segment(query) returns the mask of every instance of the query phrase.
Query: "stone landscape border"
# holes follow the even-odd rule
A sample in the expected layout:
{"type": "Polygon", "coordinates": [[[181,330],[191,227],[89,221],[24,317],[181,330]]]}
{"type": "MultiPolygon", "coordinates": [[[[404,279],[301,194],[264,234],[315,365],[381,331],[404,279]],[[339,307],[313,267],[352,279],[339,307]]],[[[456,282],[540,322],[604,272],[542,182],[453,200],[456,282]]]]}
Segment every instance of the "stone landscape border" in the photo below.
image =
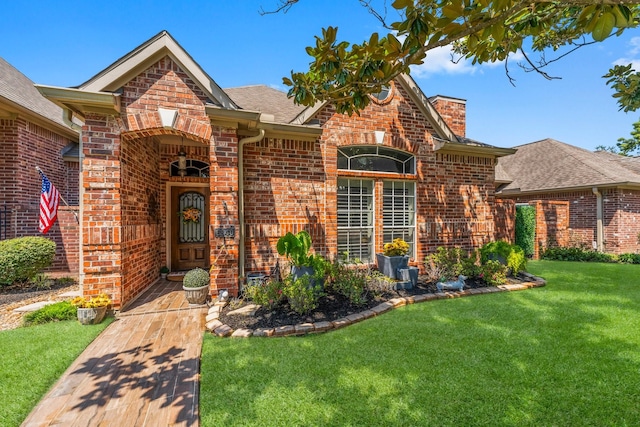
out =
{"type": "Polygon", "coordinates": [[[297,336],[316,333],[322,333],[343,328],[356,323],[382,314],[398,307],[432,300],[447,299],[502,292],[523,290],[546,286],[546,280],[527,273],[520,273],[530,281],[524,283],[501,285],[494,287],[490,287],[470,289],[458,292],[444,292],[394,298],[380,304],[370,309],[331,321],[326,321],[283,326],[272,328],[263,328],[251,329],[243,328],[235,330],[219,320],[222,309],[228,303],[225,301],[216,301],[210,308],[206,317],[206,326],[207,330],[220,337],[245,338],[252,337],[274,337],[297,336]]]}

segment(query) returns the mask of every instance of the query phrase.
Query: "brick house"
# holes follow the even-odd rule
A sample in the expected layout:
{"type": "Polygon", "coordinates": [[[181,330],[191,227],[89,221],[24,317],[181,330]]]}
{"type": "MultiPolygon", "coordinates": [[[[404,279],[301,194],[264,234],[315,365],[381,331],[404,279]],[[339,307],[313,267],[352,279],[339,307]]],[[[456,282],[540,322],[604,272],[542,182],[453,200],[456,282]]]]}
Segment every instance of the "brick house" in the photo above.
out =
{"type": "Polygon", "coordinates": [[[40,235],[38,228],[41,179],[35,167],[39,166],[53,183],[70,206],[61,206],[56,223],[45,236],[57,242],[57,250],[52,269],[77,275],[79,250],[77,213],[78,209],[78,132],[68,123],[63,120],[63,110],[40,94],[29,79],[4,60],[0,58],[0,231],[0,239],[40,235]]]}
{"type": "Polygon", "coordinates": [[[172,271],[211,266],[212,294],[226,288],[232,294],[238,293],[244,276],[250,272],[267,272],[278,257],[274,243],[286,232],[310,231],[314,251],[332,259],[345,252],[366,262],[373,262],[384,243],[400,236],[409,242],[415,266],[439,245],[473,248],[500,237],[512,237],[513,202],[496,202],[494,179],[495,158],[514,152],[469,140],[465,136],[465,101],[441,96],[429,100],[411,78],[403,75],[394,81],[358,116],[338,115],[328,102],[309,108],[295,105],[281,92],[261,85],[222,90],[167,32],[161,32],[75,89],[37,85],[39,91],[83,124],[80,134],[81,167],[80,186],[82,287],[86,295],[107,291],[118,306],[124,306],[157,280],[160,267],[167,264],[172,271]]]}
{"type": "Polygon", "coordinates": [[[536,252],[549,246],[585,246],[602,251],[619,254],[639,251],[640,245],[640,158],[622,156],[602,151],[592,152],[551,139],[547,139],[516,147],[517,153],[500,158],[496,170],[497,198],[537,206],[536,252]]]}

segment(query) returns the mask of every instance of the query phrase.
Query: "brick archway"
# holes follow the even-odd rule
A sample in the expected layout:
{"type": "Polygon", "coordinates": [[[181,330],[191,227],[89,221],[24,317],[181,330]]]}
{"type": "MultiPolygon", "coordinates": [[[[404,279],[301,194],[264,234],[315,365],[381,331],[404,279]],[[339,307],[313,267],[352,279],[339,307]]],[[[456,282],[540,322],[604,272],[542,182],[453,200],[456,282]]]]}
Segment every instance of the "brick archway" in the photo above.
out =
{"type": "Polygon", "coordinates": [[[183,136],[195,141],[208,145],[212,135],[212,130],[210,122],[206,120],[190,117],[177,113],[172,127],[163,126],[160,115],[156,110],[126,115],[120,122],[121,139],[130,140],[138,138],[143,138],[152,136],[169,135],[183,136]]]}

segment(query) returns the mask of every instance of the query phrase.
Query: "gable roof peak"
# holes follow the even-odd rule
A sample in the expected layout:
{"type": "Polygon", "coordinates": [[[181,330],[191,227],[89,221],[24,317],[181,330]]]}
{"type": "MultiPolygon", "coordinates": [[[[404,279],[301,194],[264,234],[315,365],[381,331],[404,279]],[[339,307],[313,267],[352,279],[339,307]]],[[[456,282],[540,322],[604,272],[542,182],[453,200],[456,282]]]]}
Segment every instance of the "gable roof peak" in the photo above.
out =
{"type": "Polygon", "coordinates": [[[93,92],[115,92],[127,82],[164,57],[168,57],[173,61],[204,91],[214,104],[227,109],[237,109],[237,106],[217,84],[188,53],[171,35],[168,31],[163,30],[154,36],[117,60],[87,81],[77,87],[78,90],[93,92]]]}

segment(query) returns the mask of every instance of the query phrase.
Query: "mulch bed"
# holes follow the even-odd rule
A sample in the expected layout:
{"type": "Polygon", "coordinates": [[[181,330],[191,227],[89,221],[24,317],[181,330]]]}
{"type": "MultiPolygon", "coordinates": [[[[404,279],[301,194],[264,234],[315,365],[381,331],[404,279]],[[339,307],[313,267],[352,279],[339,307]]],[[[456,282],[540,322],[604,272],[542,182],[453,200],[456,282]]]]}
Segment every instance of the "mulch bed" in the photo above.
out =
{"type": "MultiPolygon", "coordinates": [[[[287,304],[275,310],[270,310],[264,307],[259,308],[254,316],[238,315],[228,316],[229,311],[235,310],[251,302],[243,301],[239,304],[227,304],[222,311],[219,320],[234,330],[243,329],[273,328],[304,323],[312,323],[326,321],[330,322],[374,307],[384,302],[394,298],[437,293],[435,283],[419,280],[417,286],[409,290],[403,290],[391,291],[377,297],[370,297],[366,304],[357,306],[350,303],[348,299],[340,295],[331,294],[320,298],[318,307],[309,314],[302,316],[290,309],[287,304]]],[[[482,279],[466,279],[465,284],[465,289],[488,287],[482,279]]],[[[524,278],[508,278],[508,283],[521,283],[526,281],[524,278]]]]}

